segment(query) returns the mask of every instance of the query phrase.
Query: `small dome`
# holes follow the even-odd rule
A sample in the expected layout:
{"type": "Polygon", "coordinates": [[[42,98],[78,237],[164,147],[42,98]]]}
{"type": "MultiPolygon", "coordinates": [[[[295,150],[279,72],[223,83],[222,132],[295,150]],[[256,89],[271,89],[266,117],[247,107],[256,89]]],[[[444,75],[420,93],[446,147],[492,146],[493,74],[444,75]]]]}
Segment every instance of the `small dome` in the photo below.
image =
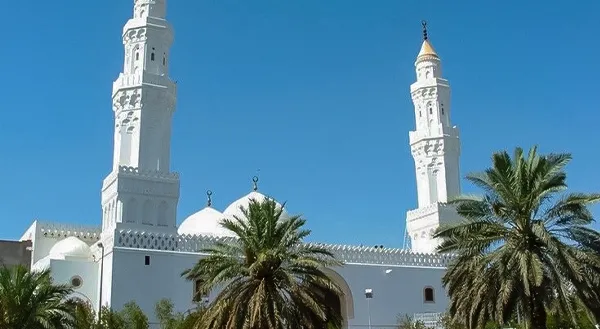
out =
{"type": "Polygon", "coordinates": [[[417,60],[422,59],[439,58],[436,52],[431,44],[428,40],[424,40],[422,44],[422,46],[419,53],[417,57],[417,60]]]}
{"type": "Polygon", "coordinates": [[[221,236],[233,236],[234,234],[221,226],[220,221],[225,217],[222,213],[209,206],[208,206],[203,209],[187,217],[180,225],[178,229],[178,234],[185,235],[198,235],[221,236]]]}
{"type": "MultiPolygon", "coordinates": [[[[251,200],[254,200],[260,203],[264,201],[267,197],[261,193],[256,191],[252,191],[252,192],[237,200],[228,206],[223,213],[224,216],[228,218],[233,218],[233,216],[237,216],[239,218],[245,218],[240,208],[242,207],[246,209],[249,207],[251,200]]],[[[289,217],[287,213],[284,209],[282,214],[280,218],[287,218],[289,217]]],[[[277,207],[281,208],[283,206],[276,201],[275,200],[277,207]]]]}
{"type": "Polygon", "coordinates": [[[50,257],[53,258],[64,259],[65,257],[92,258],[92,253],[91,249],[88,244],[77,238],[72,236],[64,239],[56,243],[51,249],[49,253],[50,257]]]}

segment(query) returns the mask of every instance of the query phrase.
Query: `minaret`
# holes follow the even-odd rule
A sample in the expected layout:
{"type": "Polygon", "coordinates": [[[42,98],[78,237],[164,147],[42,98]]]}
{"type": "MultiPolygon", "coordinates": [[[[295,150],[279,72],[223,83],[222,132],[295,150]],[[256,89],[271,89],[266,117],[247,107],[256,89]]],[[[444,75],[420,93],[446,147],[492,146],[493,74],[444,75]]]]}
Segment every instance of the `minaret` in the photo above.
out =
{"type": "Polygon", "coordinates": [[[407,231],[410,236],[412,251],[426,253],[433,253],[439,242],[432,238],[433,233],[440,223],[454,220],[458,217],[452,207],[444,205],[449,199],[460,194],[459,158],[460,154],[459,129],[451,125],[451,119],[450,87],[448,81],[442,77],[442,70],[440,58],[430,43],[427,32],[426,22],[423,22],[423,42],[415,63],[417,80],[410,87],[411,95],[414,105],[416,124],[415,130],[409,133],[410,146],[415,163],[418,198],[418,208],[407,212],[407,231]]]}
{"type": "Polygon", "coordinates": [[[114,116],[114,151],[112,171],[104,181],[102,189],[103,233],[113,232],[115,228],[139,229],[169,233],[174,233],[176,229],[176,211],[179,195],[179,175],[170,171],[170,149],[172,117],[175,110],[176,96],[176,84],[168,77],[170,48],[173,40],[173,29],[165,19],[166,11],[166,0],[134,0],[134,13],[123,28],[123,42],[125,53],[123,70],[113,84],[112,101],[114,116]]]}

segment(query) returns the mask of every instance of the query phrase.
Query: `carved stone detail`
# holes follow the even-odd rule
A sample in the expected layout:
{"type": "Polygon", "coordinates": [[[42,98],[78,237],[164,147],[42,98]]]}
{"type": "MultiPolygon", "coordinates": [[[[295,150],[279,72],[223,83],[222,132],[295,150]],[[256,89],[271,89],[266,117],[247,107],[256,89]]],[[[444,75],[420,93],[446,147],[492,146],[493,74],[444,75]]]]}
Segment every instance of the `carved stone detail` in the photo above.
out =
{"type": "Polygon", "coordinates": [[[100,228],[81,225],[75,225],[59,223],[41,222],[38,221],[37,224],[39,231],[44,237],[58,239],[62,239],[73,236],[87,242],[93,242],[97,241],[100,237],[101,232],[100,228]]]}
{"type": "MultiPolygon", "coordinates": [[[[337,258],[345,263],[366,264],[376,264],[433,267],[438,267],[442,268],[447,267],[448,263],[453,259],[453,255],[428,254],[415,253],[407,249],[391,248],[379,248],[359,246],[324,244],[313,244],[330,250],[337,258]]],[[[195,252],[213,246],[215,242],[235,239],[198,235],[175,235],[137,231],[122,230],[117,233],[115,247],[121,247],[169,251],[190,252],[195,252]]]]}
{"type": "Polygon", "coordinates": [[[144,42],[147,40],[146,29],[145,27],[141,27],[139,28],[132,28],[126,31],[123,36],[123,42],[124,44],[133,43],[144,42]]]}
{"type": "Polygon", "coordinates": [[[434,139],[425,139],[411,145],[411,152],[416,161],[416,159],[438,157],[443,157],[445,153],[445,142],[443,138],[436,138],[434,139]]]}
{"type": "Polygon", "coordinates": [[[113,111],[118,112],[128,110],[139,110],[142,106],[142,88],[130,88],[120,90],[114,95],[113,100],[113,111]]]}
{"type": "Polygon", "coordinates": [[[417,103],[422,102],[429,100],[436,100],[438,96],[438,87],[436,86],[432,86],[428,87],[422,87],[415,90],[411,92],[411,97],[413,101],[413,102],[417,103]]]}

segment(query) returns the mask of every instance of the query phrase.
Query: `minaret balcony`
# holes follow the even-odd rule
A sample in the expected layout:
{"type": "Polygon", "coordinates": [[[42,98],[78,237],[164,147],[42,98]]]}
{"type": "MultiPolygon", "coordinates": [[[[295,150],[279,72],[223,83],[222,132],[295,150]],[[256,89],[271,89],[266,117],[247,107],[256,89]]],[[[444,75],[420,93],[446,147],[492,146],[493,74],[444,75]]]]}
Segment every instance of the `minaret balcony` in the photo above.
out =
{"type": "Polygon", "coordinates": [[[450,127],[439,124],[431,128],[431,129],[411,131],[409,133],[409,138],[410,146],[423,140],[432,139],[437,139],[447,137],[455,137],[455,138],[459,136],[459,130],[457,126],[450,127]]]}
{"type": "Polygon", "coordinates": [[[119,77],[114,81],[113,86],[113,91],[112,96],[114,97],[120,90],[139,87],[146,85],[171,90],[174,96],[176,92],[176,85],[168,76],[162,75],[157,75],[145,72],[140,73],[142,74],[126,74],[120,73],[119,77]]]}
{"type": "Polygon", "coordinates": [[[450,204],[437,202],[426,206],[407,211],[406,218],[406,227],[409,232],[422,229],[426,227],[430,227],[437,226],[439,219],[450,220],[455,220],[457,217],[456,209],[450,204]]]}
{"type": "Polygon", "coordinates": [[[117,176],[141,178],[151,180],[168,181],[175,182],[179,181],[179,173],[175,172],[165,172],[154,170],[139,170],[139,168],[127,166],[119,166],[118,171],[113,171],[105,178],[103,182],[103,186],[109,185],[117,176]]]}

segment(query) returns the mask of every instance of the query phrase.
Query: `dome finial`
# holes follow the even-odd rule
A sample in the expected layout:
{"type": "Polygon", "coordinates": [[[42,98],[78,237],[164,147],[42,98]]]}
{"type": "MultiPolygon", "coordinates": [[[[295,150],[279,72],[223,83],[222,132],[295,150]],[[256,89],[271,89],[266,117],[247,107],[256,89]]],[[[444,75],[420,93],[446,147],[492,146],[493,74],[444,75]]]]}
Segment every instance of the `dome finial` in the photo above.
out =
{"type": "Polygon", "coordinates": [[[254,176],[252,179],[253,183],[253,191],[257,191],[258,190],[258,186],[257,184],[259,180],[258,176],[254,176]]]}
{"type": "Polygon", "coordinates": [[[437,54],[433,48],[429,40],[428,36],[427,21],[423,20],[421,23],[423,28],[423,40],[421,48],[419,53],[417,57],[417,61],[421,60],[430,59],[432,58],[439,59],[438,55],[437,54]]]}
{"type": "Polygon", "coordinates": [[[212,206],[212,196],[213,192],[211,190],[207,190],[206,194],[207,196],[207,206],[210,207],[212,206]]]}

